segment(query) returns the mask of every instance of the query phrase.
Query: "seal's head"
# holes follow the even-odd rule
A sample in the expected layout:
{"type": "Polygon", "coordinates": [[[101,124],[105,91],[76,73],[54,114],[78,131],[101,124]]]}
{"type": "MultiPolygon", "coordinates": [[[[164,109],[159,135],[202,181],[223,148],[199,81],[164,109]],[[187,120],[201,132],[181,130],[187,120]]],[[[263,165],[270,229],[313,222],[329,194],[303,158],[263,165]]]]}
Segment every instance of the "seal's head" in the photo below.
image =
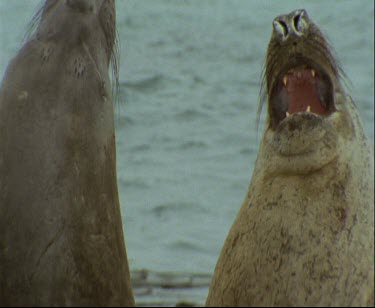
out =
{"type": "Polygon", "coordinates": [[[269,104],[270,126],[275,127],[288,115],[298,112],[310,111],[320,115],[327,115],[335,111],[334,98],[334,92],[339,80],[339,70],[335,60],[331,53],[331,49],[318,27],[310,20],[305,10],[296,10],[289,14],[276,17],[273,22],[273,31],[271,40],[268,47],[266,73],[267,90],[269,97],[269,104]]]}
{"type": "Polygon", "coordinates": [[[43,6],[39,13],[40,17],[40,22],[36,31],[36,36],[38,40],[53,40],[62,42],[67,45],[72,46],[76,46],[78,42],[84,42],[88,44],[88,48],[97,48],[98,43],[102,44],[107,54],[108,61],[111,57],[116,38],[115,0],[47,0],[43,6]]]}
{"type": "MultiPolygon", "coordinates": [[[[55,62],[52,58],[61,60],[64,54],[68,55],[73,60],[72,69],[76,76],[80,77],[87,61],[91,62],[95,67],[96,72],[100,75],[99,79],[103,80],[111,63],[113,82],[116,90],[118,83],[118,49],[116,27],[115,0],[46,0],[41,8],[34,17],[31,26],[30,33],[27,37],[28,41],[33,43],[38,42],[42,48],[41,55],[42,65],[49,65],[49,62],[55,62]]],[[[62,61],[62,66],[66,65],[69,66],[69,61],[62,61]]]]}
{"type": "MultiPolygon", "coordinates": [[[[351,129],[343,119],[343,106],[345,99],[340,81],[343,72],[332,54],[332,49],[322,33],[309,17],[305,10],[301,9],[276,17],[273,22],[273,30],[268,47],[263,85],[268,99],[268,125],[266,133],[266,137],[272,145],[273,151],[278,157],[290,163],[289,172],[307,172],[320,168],[334,159],[337,155],[336,147],[338,131],[342,133],[351,129]]],[[[288,163],[278,161],[285,168],[288,163]]]]}

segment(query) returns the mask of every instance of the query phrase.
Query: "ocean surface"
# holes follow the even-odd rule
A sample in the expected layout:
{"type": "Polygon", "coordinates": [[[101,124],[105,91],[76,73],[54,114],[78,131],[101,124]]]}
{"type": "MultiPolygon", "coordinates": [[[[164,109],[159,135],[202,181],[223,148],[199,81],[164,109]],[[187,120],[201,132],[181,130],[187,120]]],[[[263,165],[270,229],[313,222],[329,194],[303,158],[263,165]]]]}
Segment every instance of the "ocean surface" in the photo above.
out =
{"type": "MultiPolygon", "coordinates": [[[[374,1],[263,1],[225,0],[117,0],[117,23],[120,46],[120,90],[116,106],[117,167],[121,209],[128,256],[131,270],[145,269],[159,272],[212,273],[225,238],[245,195],[251,176],[262,134],[266,108],[264,108],[258,133],[255,126],[262,69],[274,17],[303,7],[330,40],[351,82],[350,92],[357,104],[368,137],[374,143],[374,1]]],[[[0,72],[3,76],[7,64],[20,47],[29,22],[38,6],[39,0],[0,0],[0,72]]]]}

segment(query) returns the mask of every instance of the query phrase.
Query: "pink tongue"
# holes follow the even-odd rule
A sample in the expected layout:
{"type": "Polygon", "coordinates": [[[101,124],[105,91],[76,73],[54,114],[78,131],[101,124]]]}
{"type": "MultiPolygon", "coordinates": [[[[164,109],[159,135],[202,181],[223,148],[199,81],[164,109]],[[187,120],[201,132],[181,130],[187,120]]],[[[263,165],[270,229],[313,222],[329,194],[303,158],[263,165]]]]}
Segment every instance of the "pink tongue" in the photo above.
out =
{"type": "Polygon", "coordinates": [[[298,112],[305,112],[310,105],[310,112],[318,114],[324,114],[328,112],[326,111],[322,105],[319,99],[317,88],[316,79],[311,75],[311,70],[307,69],[304,69],[288,73],[287,89],[288,109],[288,113],[290,114],[298,112]]]}

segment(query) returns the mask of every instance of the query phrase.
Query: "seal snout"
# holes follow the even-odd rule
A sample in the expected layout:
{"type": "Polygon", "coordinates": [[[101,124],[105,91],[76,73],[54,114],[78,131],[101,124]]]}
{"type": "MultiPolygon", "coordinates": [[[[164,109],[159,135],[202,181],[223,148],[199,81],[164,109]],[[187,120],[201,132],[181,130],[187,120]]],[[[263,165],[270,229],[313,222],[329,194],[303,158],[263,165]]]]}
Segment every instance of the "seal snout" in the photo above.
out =
{"type": "Polygon", "coordinates": [[[296,10],[290,13],[290,14],[278,16],[273,22],[274,32],[281,42],[285,42],[290,38],[299,38],[305,34],[308,27],[308,16],[306,10],[300,9],[302,10],[296,10]]]}

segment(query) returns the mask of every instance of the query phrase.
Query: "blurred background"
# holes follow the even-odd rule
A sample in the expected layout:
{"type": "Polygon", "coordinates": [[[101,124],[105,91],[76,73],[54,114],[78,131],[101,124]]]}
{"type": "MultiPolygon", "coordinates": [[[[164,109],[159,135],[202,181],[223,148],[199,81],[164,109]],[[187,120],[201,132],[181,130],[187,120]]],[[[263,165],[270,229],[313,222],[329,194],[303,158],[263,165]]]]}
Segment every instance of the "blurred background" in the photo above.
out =
{"type": "MultiPolygon", "coordinates": [[[[116,125],[118,181],[123,224],[130,267],[131,271],[174,272],[185,274],[212,274],[223,243],[247,190],[262,135],[266,108],[263,112],[258,133],[255,125],[261,74],[274,17],[304,7],[310,16],[328,37],[352,84],[350,92],[357,104],[368,137],[374,143],[374,1],[277,1],[209,0],[117,0],[117,24],[120,47],[120,91],[116,105],[116,125]]],[[[7,64],[20,47],[29,22],[38,7],[40,0],[0,0],[0,74],[4,74],[7,64]]],[[[197,300],[201,301],[206,297],[207,288],[203,288],[197,300]]]]}

